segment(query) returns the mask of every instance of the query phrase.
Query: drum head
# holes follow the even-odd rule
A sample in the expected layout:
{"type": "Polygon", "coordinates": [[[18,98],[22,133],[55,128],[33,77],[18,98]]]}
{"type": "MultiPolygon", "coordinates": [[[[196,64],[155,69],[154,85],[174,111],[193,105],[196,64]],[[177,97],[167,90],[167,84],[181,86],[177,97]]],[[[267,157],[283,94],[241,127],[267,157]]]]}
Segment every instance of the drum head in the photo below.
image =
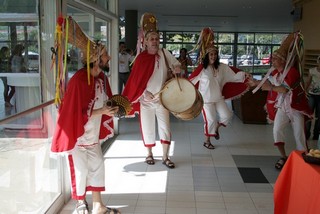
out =
{"type": "Polygon", "coordinates": [[[196,99],[196,90],[193,84],[188,80],[184,78],[178,78],[176,79],[174,78],[170,80],[164,85],[164,91],[160,94],[160,98],[163,106],[167,109],[172,112],[179,113],[184,111],[187,110],[192,107],[196,99]]]}

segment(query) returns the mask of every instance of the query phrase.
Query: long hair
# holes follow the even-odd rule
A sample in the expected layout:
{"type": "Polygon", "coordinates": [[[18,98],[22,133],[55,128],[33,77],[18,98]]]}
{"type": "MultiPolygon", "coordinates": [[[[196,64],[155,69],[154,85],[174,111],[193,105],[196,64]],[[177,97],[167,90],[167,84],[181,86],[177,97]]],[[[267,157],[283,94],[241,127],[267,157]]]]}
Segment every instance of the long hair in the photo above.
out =
{"type": "MultiPolygon", "coordinates": [[[[203,67],[206,69],[208,67],[209,63],[209,53],[207,53],[203,59],[202,64],[203,62],[203,67]]],[[[218,54],[217,57],[217,58],[213,64],[213,66],[216,70],[219,66],[220,64],[220,58],[218,54]]]]}

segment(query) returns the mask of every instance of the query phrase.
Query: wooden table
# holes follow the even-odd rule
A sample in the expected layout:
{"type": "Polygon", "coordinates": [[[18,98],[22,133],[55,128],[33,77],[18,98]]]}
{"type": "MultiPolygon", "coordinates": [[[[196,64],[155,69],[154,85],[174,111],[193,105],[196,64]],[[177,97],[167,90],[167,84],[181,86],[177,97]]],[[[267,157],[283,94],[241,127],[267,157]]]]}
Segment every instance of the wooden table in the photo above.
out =
{"type": "Polygon", "coordinates": [[[264,106],[266,102],[267,95],[267,91],[263,91],[259,90],[254,94],[253,95],[252,90],[250,90],[242,96],[240,98],[232,100],[232,107],[234,111],[235,115],[236,115],[241,119],[243,123],[248,124],[266,124],[267,122],[267,116],[266,111],[264,108],[264,106]]]}
{"type": "Polygon", "coordinates": [[[306,163],[303,159],[301,151],[293,151],[290,155],[284,167],[279,175],[275,184],[274,191],[274,214],[313,214],[320,213],[320,166],[312,164],[306,163]]]}

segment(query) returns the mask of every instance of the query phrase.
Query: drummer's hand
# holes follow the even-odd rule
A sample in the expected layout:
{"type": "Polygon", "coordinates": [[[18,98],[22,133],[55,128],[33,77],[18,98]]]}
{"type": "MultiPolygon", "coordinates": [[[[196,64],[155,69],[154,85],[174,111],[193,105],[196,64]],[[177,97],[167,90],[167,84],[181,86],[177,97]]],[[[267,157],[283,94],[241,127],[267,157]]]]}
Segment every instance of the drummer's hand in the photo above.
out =
{"type": "Polygon", "coordinates": [[[144,99],[147,101],[149,101],[153,99],[154,99],[154,95],[150,92],[149,91],[145,91],[144,95],[144,99]]]}
{"type": "Polygon", "coordinates": [[[114,114],[118,112],[119,108],[118,106],[112,106],[114,107],[110,106],[104,105],[101,110],[102,114],[104,114],[110,116],[114,116],[114,114]]]}

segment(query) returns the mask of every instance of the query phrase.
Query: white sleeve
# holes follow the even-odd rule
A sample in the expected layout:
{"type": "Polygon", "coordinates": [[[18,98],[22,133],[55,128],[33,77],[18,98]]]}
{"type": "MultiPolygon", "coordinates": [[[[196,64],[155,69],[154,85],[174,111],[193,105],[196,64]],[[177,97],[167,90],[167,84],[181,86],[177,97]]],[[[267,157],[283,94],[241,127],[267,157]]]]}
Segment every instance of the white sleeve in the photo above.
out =
{"type": "Polygon", "coordinates": [[[222,72],[224,72],[224,76],[225,82],[244,82],[245,78],[245,72],[241,71],[240,71],[236,73],[228,66],[224,64],[222,65],[220,64],[222,72]]]}

